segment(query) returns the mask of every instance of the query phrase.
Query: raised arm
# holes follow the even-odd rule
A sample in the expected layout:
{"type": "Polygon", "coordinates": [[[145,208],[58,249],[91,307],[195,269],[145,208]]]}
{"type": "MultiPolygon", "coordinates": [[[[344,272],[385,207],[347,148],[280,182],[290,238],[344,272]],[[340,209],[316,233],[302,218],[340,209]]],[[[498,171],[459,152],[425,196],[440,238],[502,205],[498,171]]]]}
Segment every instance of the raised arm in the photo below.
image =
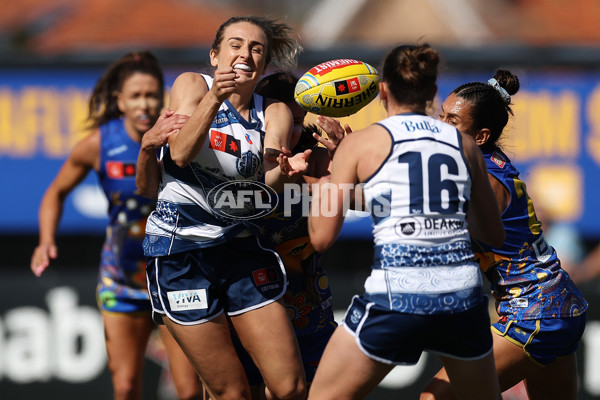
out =
{"type": "Polygon", "coordinates": [[[100,138],[100,131],[95,131],[76,145],[67,159],[64,163],[53,181],[47,189],[42,199],[39,210],[39,245],[35,248],[31,258],[30,267],[35,276],[40,276],[50,264],[50,260],[57,258],[58,254],[55,237],[62,214],[65,200],[67,196],[87,175],[91,169],[99,167],[100,138]]]}
{"type": "Polygon", "coordinates": [[[273,101],[267,105],[265,112],[265,132],[263,158],[265,177],[265,183],[278,192],[282,190],[285,183],[289,183],[298,182],[299,176],[305,172],[308,166],[308,158],[310,151],[298,154],[292,157],[290,150],[290,142],[293,126],[293,117],[291,111],[284,103],[277,101],[273,101]],[[282,156],[276,157],[270,151],[281,152],[282,156]]]}
{"type": "Polygon", "coordinates": [[[308,222],[309,233],[311,242],[316,251],[322,252],[331,247],[337,238],[342,227],[346,210],[350,207],[354,194],[355,186],[358,182],[358,162],[360,155],[359,149],[360,143],[358,137],[353,135],[341,142],[337,149],[332,165],[331,174],[320,179],[317,186],[313,186],[311,207],[308,222]]]}
{"type": "Polygon", "coordinates": [[[172,87],[170,109],[174,110],[176,114],[189,115],[190,119],[180,131],[171,135],[168,140],[172,159],[179,167],[185,167],[192,161],[204,146],[209,130],[221,104],[235,89],[235,81],[236,75],[231,66],[216,69],[212,87],[208,91],[208,87],[201,74],[188,72],[177,77],[172,87]]]}

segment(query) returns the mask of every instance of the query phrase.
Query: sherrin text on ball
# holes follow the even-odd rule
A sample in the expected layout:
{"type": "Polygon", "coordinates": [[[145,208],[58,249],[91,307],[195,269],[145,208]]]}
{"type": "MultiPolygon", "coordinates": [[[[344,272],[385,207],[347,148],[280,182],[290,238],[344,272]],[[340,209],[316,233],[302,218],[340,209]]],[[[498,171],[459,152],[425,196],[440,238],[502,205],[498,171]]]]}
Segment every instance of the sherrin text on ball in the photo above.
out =
{"type": "Polygon", "coordinates": [[[307,111],[315,114],[333,117],[344,117],[355,113],[372,101],[379,94],[379,75],[376,69],[364,62],[352,59],[338,59],[322,63],[310,69],[297,82],[294,95],[297,103],[307,111]]]}

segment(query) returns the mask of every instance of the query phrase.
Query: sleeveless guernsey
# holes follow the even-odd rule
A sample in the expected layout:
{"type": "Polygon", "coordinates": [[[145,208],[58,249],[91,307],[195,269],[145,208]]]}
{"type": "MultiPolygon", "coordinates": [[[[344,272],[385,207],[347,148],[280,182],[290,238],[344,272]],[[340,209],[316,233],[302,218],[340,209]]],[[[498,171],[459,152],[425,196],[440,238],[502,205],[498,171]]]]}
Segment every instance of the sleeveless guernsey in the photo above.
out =
{"type": "Polygon", "coordinates": [[[116,312],[147,311],[149,306],[145,275],[146,261],[143,253],[142,244],[147,217],[154,208],[155,202],[136,194],[135,173],[140,144],[131,139],[127,133],[122,119],[114,119],[99,127],[101,138],[99,181],[109,203],[108,209],[109,219],[101,260],[98,290],[98,300],[104,310],[116,312]],[[136,305],[136,300],[144,300],[144,302],[136,305]]]}
{"type": "MultiPolygon", "coordinates": [[[[162,164],[162,180],[159,190],[157,206],[148,221],[144,243],[145,254],[152,257],[173,254],[223,243],[230,239],[239,235],[248,235],[244,221],[226,218],[214,212],[207,197],[211,190],[221,184],[233,181],[258,181],[263,174],[262,155],[265,122],[262,96],[254,94],[250,114],[250,121],[246,121],[226,99],[221,106],[210,128],[204,146],[192,162],[184,168],[178,167],[173,161],[166,146],[162,164]]],[[[203,75],[210,89],[212,83],[212,77],[203,75]]]]}
{"type": "Polygon", "coordinates": [[[532,202],[527,193],[525,183],[519,179],[519,173],[510,160],[499,148],[483,152],[489,174],[493,175],[509,191],[511,200],[502,217],[506,233],[506,238],[502,248],[493,248],[481,243],[476,255],[481,268],[486,274],[491,282],[492,292],[496,300],[498,316],[511,316],[520,320],[579,316],[587,309],[588,304],[567,273],[562,269],[556,251],[546,242],[532,202]]]}
{"type": "Polygon", "coordinates": [[[422,314],[454,313],[472,308],[482,301],[481,276],[473,255],[465,217],[470,196],[471,184],[470,175],[462,151],[460,133],[453,127],[428,116],[417,114],[400,114],[379,122],[389,133],[393,142],[389,155],[379,168],[364,184],[364,195],[374,223],[375,256],[371,274],[365,282],[365,297],[389,309],[407,313],[422,314]]]}

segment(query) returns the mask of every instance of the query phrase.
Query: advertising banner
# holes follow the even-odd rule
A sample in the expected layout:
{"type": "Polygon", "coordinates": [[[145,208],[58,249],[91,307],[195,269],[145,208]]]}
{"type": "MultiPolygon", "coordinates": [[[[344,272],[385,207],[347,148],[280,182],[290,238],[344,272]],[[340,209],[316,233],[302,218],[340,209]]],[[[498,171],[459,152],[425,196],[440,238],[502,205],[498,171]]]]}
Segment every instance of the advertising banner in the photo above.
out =
{"type": "MultiPolygon", "coordinates": [[[[600,237],[600,208],[593,206],[600,194],[600,112],[600,74],[563,70],[555,72],[520,73],[521,89],[513,98],[514,115],[500,140],[504,150],[518,168],[538,211],[553,221],[571,224],[583,237],[600,237]]],[[[88,97],[95,82],[102,71],[81,69],[5,70],[0,75],[0,176],[3,186],[1,200],[0,233],[34,233],[37,229],[37,211],[44,192],[77,141],[86,134],[85,124],[88,97]]],[[[106,222],[106,202],[93,172],[67,197],[60,233],[102,233],[106,222]]],[[[442,73],[439,80],[438,96],[431,112],[438,113],[441,102],[456,86],[469,81],[486,81],[490,76],[479,74],[442,73]]],[[[352,116],[340,120],[356,131],[386,116],[381,101],[377,99],[352,116]]],[[[371,237],[371,220],[365,213],[350,212],[340,237],[365,239],[371,237]]],[[[172,84],[176,71],[167,71],[167,84],[172,84]]],[[[315,118],[309,115],[307,121],[315,118]]]]}

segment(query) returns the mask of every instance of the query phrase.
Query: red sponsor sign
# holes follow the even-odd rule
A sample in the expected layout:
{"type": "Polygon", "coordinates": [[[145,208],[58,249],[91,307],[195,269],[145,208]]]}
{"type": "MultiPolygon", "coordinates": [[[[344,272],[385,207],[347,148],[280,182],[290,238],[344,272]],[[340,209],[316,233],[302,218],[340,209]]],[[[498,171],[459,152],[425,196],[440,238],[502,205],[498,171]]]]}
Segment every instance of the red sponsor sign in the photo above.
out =
{"type": "Polygon", "coordinates": [[[260,285],[268,283],[270,280],[266,269],[261,269],[252,272],[255,283],[255,284],[260,285]]]}
{"type": "Polygon", "coordinates": [[[323,63],[316,66],[312,68],[309,72],[313,75],[324,75],[334,70],[343,68],[349,65],[363,64],[361,62],[356,60],[350,59],[340,59],[338,60],[334,60],[323,63]]]}
{"type": "Polygon", "coordinates": [[[240,140],[236,139],[233,137],[224,133],[215,130],[211,130],[210,133],[209,148],[227,153],[237,157],[241,157],[240,140]]]}
{"type": "Polygon", "coordinates": [[[254,280],[256,285],[261,285],[272,282],[278,281],[277,272],[272,268],[265,268],[257,270],[252,272],[254,280]]]}
{"type": "Polygon", "coordinates": [[[120,161],[107,161],[105,164],[106,169],[108,178],[113,179],[122,179],[126,177],[135,177],[136,173],[136,167],[135,163],[127,163],[120,161]]]}
{"type": "Polygon", "coordinates": [[[210,134],[210,138],[209,147],[210,148],[221,151],[225,151],[226,147],[227,135],[222,133],[215,130],[211,130],[210,134]]]}
{"type": "Polygon", "coordinates": [[[359,91],[361,87],[360,86],[359,80],[358,77],[355,77],[348,80],[347,81],[348,88],[348,92],[351,93],[359,91]]]}
{"type": "Polygon", "coordinates": [[[491,157],[491,160],[501,168],[505,167],[506,161],[502,155],[500,153],[494,152],[491,157]]]}
{"type": "Polygon", "coordinates": [[[119,161],[107,161],[105,165],[106,165],[107,176],[112,179],[121,179],[125,176],[124,173],[124,163],[119,161]]]}

